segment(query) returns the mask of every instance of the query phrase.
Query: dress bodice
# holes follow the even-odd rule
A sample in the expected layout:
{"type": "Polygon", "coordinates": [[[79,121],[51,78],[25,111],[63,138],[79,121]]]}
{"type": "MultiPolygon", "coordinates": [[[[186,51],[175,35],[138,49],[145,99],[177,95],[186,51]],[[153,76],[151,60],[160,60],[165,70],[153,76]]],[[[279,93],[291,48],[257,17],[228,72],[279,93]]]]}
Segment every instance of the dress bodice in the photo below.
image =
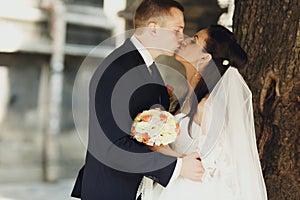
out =
{"type": "MultiPolygon", "coordinates": [[[[163,200],[180,199],[198,199],[200,198],[206,200],[216,200],[218,199],[235,200],[239,199],[237,194],[234,192],[235,184],[231,177],[233,169],[225,147],[224,149],[224,142],[226,138],[224,134],[221,134],[220,137],[216,138],[217,142],[216,143],[208,155],[204,158],[201,161],[205,170],[201,182],[195,182],[179,176],[175,181],[169,184],[165,189],[158,185],[156,185],[154,189],[155,199],[163,200]],[[218,193],[214,192],[218,190],[218,193]]],[[[204,129],[201,126],[194,122],[192,124],[191,130],[189,135],[188,129],[189,117],[185,117],[185,114],[179,114],[175,116],[178,121],[179,119],[180,129],[180,133],[175,142],[171,144],[171,148],[177,152],[183,154],[189,154],[193,152],[200,152],[203,144],[206,138],[206,134],[204,129]]]]}
{"type": "Polygon", "coordinates": [[[180,133],[177,137],[176,141],[175,142],[171,144],[171,148],[177,152],[183,154],[188,154],[192,152],[199,151],[200,149],[201,144],[199,144],[199,140],[203,141],[205,136],[202,131],[201,126],[194,122],[192,124],[191,130],[189,134],[188,124],[190,119],[190,118],[185,116],[185,114],[181,113],[175,116],[178,121],[179,121],[180,129],[180,133]]]}
{"type": "MultiPolygon", "coordinates": [[[[177,152],[183,154],[189,154],[193,152],[198,152],[201,156],[201,149],[206,139],[206,134],[204,130],[203,130],[201,126],[194,122],[192,124],[191,130],[189,135],[188,129],[189,117],[185,117],[185,114],[180,114],[176,115],[176,119],[179,120],[180,128],[180,133],[177,138],[175,142],[171,144],[171,148],[177,152]]],[[[205,179],[207,179],[203,181],[208,181],[212,179],[216,179],[220,174],[229,173],[232,171],[232,167],[229,155],[227,149],[224,145],[226,139],[225,134],[220,134],[220,136],[215,139],[216,143],[210,152],[205,158],[201,158],[203,165],[205,169],[205,179]]]]}

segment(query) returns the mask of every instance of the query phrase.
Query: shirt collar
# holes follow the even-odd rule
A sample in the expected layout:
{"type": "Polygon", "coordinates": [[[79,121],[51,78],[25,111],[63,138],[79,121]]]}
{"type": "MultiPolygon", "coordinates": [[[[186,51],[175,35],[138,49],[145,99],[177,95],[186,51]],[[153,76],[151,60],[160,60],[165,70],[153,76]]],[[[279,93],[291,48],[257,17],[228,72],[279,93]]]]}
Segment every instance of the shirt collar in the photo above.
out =
{"type": "Polygon", "coordinates": [[[149,52],[143,45],[136,37],[137,36],[132,35],[132,37],[130,39],[131,41],[137,49],[138,51],[141,55],[147,67],[148,67],[154,62],[152,57],[149,52]]]}

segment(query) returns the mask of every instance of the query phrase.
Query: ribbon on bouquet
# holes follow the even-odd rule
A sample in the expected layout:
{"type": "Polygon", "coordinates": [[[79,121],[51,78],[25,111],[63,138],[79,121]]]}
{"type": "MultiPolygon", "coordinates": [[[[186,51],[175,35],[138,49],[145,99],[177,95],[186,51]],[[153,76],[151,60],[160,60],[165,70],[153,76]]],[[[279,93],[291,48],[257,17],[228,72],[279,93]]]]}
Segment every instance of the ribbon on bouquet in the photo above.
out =
{"type": "Polygon", "coordinates": [[[136,198],[137,199],[141,194],[141,199],[144,200],[153,200],[153,185],[154,181],[151,179],[144,176],[141,182],[137,191],[136,198]]]}

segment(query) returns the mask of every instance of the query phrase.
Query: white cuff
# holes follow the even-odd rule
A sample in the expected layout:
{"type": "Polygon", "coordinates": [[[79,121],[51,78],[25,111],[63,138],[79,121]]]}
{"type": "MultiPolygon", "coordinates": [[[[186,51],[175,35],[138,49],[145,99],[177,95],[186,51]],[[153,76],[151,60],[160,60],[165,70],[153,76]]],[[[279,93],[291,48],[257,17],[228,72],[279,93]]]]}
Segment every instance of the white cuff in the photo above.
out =
{"type": "Polygon", "coordinates": [[[179,177],[182,165],[182,158],[177,158],[177,162],[171,178],[168,184],[173,181],[179,177]]]}

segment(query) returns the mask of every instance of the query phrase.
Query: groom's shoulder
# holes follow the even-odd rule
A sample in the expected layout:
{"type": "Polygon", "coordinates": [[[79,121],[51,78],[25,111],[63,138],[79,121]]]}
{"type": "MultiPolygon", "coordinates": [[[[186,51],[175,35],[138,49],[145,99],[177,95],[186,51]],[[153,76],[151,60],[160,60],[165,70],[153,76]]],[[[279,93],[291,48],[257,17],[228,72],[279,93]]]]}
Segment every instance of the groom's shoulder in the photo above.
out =
{"type": "Polygon", "coordinates": [[[137,49],[130,40],[131,39],[126,39],[124,43],[118,47],[111,53],[106,57],[102,63],[102,65],[109,65],[114,64],[124,66],[122,65],[127,65],[130,61],[132,65],[133,64],[136,62],[139,65],[142,60],[141,61],[141,56],[138,51],[137,49]]]}
{"type": "Polygon", "coordinates": [[[128,38],[122,45],[117,48],[106,57],[98,66],[93,75],[92,81],[93,79],[96,83],[99,81],[99,77],[102,77],[104,74],[107,75],[111,78],[113,73],[113,77],[117,78],[117,74],[121,74],[125,73],[133,67],[143,64],[143,60],[142,60],[141,56],[136,48],[128,38]]]}

